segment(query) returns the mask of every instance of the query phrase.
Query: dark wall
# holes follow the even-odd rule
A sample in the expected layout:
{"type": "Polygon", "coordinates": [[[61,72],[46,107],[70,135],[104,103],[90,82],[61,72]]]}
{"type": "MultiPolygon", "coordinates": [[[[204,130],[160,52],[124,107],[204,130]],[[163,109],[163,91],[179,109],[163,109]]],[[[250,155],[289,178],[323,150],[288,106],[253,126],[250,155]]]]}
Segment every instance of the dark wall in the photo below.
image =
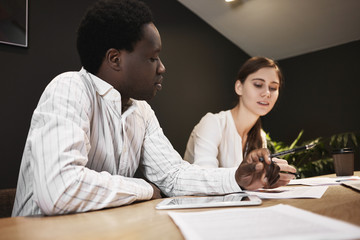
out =
{"type": "MultiPolygon", "coordinates": [[[[232,85],[238,68],[249,56],[230,42],[175,0],[145,0],[154,11],[157,26],[162,37],[163,47],[161,58],[167,70],[165,77],[162,91],[150,103],[153,107],[166,134],[177,150],[183,155],[187,139],[195,123],[208,111],[218,111],[229,106],[229,100],[232,93],[232,85]]],[[[2,136],[1,153],[0,188],[15,187],[24,146],[30,123],[32,113],[45,87],[56,75],[65,71],[73,71],[81,68],[75,45],[76,31],[82,16],[86,9],[94,0],[63,1],[47,0],[29,1],[29,45],[28,49],[0,44],[0,77],[2,84],[0,99],[0,107],[2,114],[0,125],[2,136]]]]}
{"type": "Polygon", "coordinates": [[[239,67],[250,57],[182,5],[175,1],[153,1],[150,5],[153,9],[159,30],[162,36],[163,48],[161,56],[167,70],[162,90],[150,103],[154,109],[165,133],[175,148],[183,156],[187,141],[193,128],[200,118],[208,112],[216,112],[230,108],[234,99],[234,84],[239,67]],[[163,13],[166,8],[166,14],[163,13]]]}
{"type": "Polygon", "coordinates": [[[15,187],[17,181],[18,171],[32,113],[44,88],[54,76],[64,71],[80,69],[80,65],[75,50],[75,33],[85,6],[92,2],[88,0],[67,2],[67,5],[62,1],[54,1],[41,0],[37,1],[29,1],[29,48],[23,48],[0,44],[0,77],[2,85],[0,99],[0,107],[2,114],[0,122],[2,143],[0,146],[1,155],[0,182],[0,188],[15,187]]]}
{"type": "Polygon", "coordinates": [[[321,136],[326,137],[343,132],[360,130],[360,112],[359,108],[360,98],[360,60],[359,56],[360,50],[360,40],[324,50],[311,53],[300,56],[279,61],[280,66],[285,76],[285,85],[280,100],[274,110],[264,118],[263,123],[265,129],[271,132],[271,138],[289,142],[295,139],[298,133],[303,129],[304,131],[303,140],[316,138],[321,136]]]}
{"type": "MultiPolygon", "coordinates": [[[[163,85],[163,90],[150,102],[157,115],[165,133],[178,151],[183,155],[188,137],[193,127],[207,111],[215,112],[230,108],[233,98],[233,85],[238,68],[249,56],[222,36],[175,0],[145,0],[153,10],[158,28],[162,36],[163,46],[161,57],[167,70],[163,85]]],[[[2,114],[0,125],[2,135],[0,179],[0,188],[16,187],[18,171],[32,113],[43,90],[53,77],[65,71],[80,70],[80,65],[75,46],[75,37],[78,24],[86,8],[93,0],[62,1],[48,0],[36,0],[29,3],[29,45],[28,49],[0,44],[0,77],[2,84],[0,99],[0,107],[2,114]]],[[[279,61],[287,81],[280,101],[272,113],[262,120],[265,130],[271,132],[271,136],[276,140],[291,141],[301,129],[305,130],[305,137],[323,136],[338,132],[358,130],[359,116],[358,106],[359,102],[359,60],[355,54],[359,52],[360,41],[294,58],[279,61]]]]}
{"type": "MultiPolygon", "coordinates": [[[[272,139],[285,142],[290,143],[295,139],[300,131],[304,129],[304,134],[301,140],[310,140],[319,137],[327,138],[335,134],[346,132],[360,132],[360,112],[359,108],[360,100],[360,60],[359,56],[360,50],[360,40],[323,50],[279,61],[279,63],[285,75],[285,86],[280,100],[274,110],[263,119],[263,125],[265,130],[271,133],[272,139]]],[[[360,147],[357,147],[355,157],[355,169],[360,171],[360,147]]]]}

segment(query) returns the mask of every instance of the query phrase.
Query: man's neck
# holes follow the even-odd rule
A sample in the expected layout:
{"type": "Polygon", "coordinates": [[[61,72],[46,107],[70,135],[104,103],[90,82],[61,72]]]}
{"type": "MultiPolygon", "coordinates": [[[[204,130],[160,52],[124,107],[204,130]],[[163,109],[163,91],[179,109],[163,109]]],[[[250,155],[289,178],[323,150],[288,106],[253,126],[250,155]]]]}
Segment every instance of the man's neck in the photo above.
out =
{"type": "Polygon", "coordinates": [[[131,106],[131,102],[129,98],[122,98],[121,101],[122,109],[122,113],[123,113],[131,106]]]}

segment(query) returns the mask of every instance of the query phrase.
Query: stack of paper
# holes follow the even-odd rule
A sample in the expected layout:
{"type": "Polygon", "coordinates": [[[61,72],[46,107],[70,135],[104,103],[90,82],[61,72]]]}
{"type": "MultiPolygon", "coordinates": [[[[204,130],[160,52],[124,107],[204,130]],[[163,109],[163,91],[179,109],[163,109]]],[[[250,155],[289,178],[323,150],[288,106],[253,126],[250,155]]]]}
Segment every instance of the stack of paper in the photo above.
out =
{"type": "Polygon", "coordinates": [[[249,208],[243,209],[237,208],[200,212],[190,212],[186,213],[178,212],[170,212],[168,213],[180,229],[186,240],[206,240],[219,239],[223,240],[230,239],[299,239],[360,239],[360,227],[316,214],[290,206],[280,204],[275,206],[263,208],[249,208]]]}
{"type": "Polygon", "coordinates": [[[347,181],[360,180],[360,177],[358,176],[346,176],[342,177],[332,177],[334,178],[326,177],[311,178],[297,179],[291,180],[289,184],[287,185],[307,185],[311,186],[326,185],[339,185],[343,182],[347,181]]]}
{"type": "Polygon", "coordinates": [[[321,198],[325,192],[327,190],[328,186],[317,186],[307,187],[309,186],[303,187],[297,187],[283,186],[285,187],[281,187],[273,189],[262,189],[255,191],[244,191],[247,193],[251,195],[256,195],[261,198],[264,199],[282,199],[303,198],[321,198]]]}
{"type": "Polygon", "coordinates": [[[350,181],[342,182],[343,185],[350,187],[358,191],[360,191],[360,180],[356,180],[358,181],[350,181]]]}

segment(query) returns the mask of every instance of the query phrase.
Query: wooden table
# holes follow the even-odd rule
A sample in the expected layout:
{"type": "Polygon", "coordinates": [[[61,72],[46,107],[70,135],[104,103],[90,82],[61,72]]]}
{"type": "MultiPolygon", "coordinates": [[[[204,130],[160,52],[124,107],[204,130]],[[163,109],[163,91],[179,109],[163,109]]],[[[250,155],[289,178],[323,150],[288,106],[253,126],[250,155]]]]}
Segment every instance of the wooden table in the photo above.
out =
{"type": "MultiPolygon", "coordinates": [[[[105,240],[106,239],[183,239],[179,230],[168,215],[166,210],[156,210],[155,205],[162,200],[158,199],[110,209],[69,215],[46,217],[24,217],[4,218],[0,219],[0,239],[12,239],[10,240],[23,239],[37,240],[46,239],[82,239],[86,240],[97,239],[105,240]]],[[[360,192],[354,190],[341,185],[330,186],[321,199],[293,199],[263,200],[263,204],[255,207],[266,207],[282,203],[323,215],[348,222],[360,226],[360,192]]],[[[188,210],[175,210],[178,211],[202,211],[210,209],[190,209],[188,210]]],[[[359,170],[355,175],[360,176],[359,170]]]]}

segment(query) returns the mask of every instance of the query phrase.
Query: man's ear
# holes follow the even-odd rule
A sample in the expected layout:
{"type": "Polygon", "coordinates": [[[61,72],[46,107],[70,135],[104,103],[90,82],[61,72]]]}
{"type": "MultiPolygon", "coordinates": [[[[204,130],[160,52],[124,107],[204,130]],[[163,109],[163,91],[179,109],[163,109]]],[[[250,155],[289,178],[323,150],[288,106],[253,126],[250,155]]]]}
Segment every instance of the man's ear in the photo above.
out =
{"type": "Polygon", "coordinates": [[[243,85],[240,80],[237,80],[235,83],[235,91],[237,95],[241,96],[243,93],[243,85]]]}
{"type": "Polygon", "coordinates": [[[121,56],[121,52],[119,50],[112,48],[106,52],[106,53],[104,61],[105,61],[108,66],[116,71],[120,71],[121,67],[120,68],[121,56]]]}

